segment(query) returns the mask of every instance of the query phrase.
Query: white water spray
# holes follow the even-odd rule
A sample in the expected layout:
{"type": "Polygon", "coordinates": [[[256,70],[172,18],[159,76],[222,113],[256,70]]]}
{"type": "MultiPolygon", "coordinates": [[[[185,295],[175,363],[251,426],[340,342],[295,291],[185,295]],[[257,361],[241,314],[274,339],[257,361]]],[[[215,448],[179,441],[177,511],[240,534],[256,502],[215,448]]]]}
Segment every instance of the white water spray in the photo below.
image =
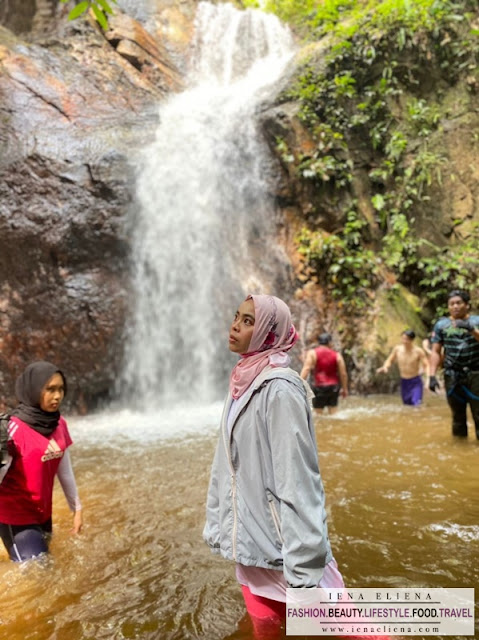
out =
{"type": "MultiPolygon", "coordinates": [[[[274,256],[272,206],[267,193],[267,182],[271,180],[269,155],[257,127],[256,113],[260,105],[274,97],[274,88],[292,56],[292,41],[288,30],[273,16],[250,10],[241,12],[228,5],[200,3],[198,7],[193,56],[196,65],[189,79],[189,88],[161,105],[159,125],[155,141],[141,154],[137,190],[139,206],[133,240],[134,286],[136,295],[133,320],[126,352],[123,386],[132,401],[151,407],[173,402],[208,402],[218,397],[218,380],[222,377],[221,394],[225,391],[225,375],[232,361],[228,359],[227,338],[228,324],[239,302],[250,288],[268,290],[268,271],[261,266],[266,254],[274,256]]],[[[267,260],[269,271],[279,268],[267,260]]]]}

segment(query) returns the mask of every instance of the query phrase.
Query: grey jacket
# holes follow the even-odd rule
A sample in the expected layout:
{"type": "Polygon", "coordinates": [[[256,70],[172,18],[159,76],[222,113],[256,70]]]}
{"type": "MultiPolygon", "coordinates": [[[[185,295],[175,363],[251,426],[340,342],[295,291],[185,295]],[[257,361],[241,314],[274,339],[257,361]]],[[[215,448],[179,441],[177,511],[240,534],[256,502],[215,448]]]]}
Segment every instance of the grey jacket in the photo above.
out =
{"type": "Polygon", "coordinates": [[[306,385],[294,370],[283,368],[268,368],[261,373],[240,400],[242,408],[236,415],[229,438],[227,424],[227,417],[232,402],[231,395],[227,398],[223,412],[220,435],[212,468],[207,501],[207,519],[203,534],[205,540],[212,550],[243,565],[282,570],[287,583],[294,587],[313,587],[318,585],[326,565],[332,558],[327,529],[324,492],[319,470],[314,428],[306,385]]]}

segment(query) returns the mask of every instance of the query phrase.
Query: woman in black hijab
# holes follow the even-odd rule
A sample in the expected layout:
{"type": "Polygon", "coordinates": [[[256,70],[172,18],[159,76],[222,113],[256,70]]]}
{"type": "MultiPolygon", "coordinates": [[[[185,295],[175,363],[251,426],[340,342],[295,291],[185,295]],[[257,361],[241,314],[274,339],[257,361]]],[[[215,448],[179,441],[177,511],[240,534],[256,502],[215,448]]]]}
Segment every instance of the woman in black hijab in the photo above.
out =
{"type": "Polygon", "coordinates": [[[52,503],[54,479],[58,477],[71,510],[74,514],[72,533],[78,533],[82,526],[82,511],[68,449],[72,442],[66,423],[59,410],[67,389],[65,376],[55,365],[44,361],[29,364],[16,381],[17,408],[12,413],[8,427],[9,439],[9,459],[6,465],[0,469],[0,535],[12,561],[23,561],[47,552],[52,529],[52,503]]]}

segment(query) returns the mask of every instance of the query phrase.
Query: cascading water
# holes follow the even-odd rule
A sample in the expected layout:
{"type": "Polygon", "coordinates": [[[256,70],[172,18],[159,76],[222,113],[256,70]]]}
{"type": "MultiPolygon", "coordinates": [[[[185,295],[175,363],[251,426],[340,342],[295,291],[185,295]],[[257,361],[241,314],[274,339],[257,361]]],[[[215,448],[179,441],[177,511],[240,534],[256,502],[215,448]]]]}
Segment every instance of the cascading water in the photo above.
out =
{"type": "Polygon", "coordinates": [[[138,210],[133,239],[133,254],[135,295],[133,320],[126,352],[123,387],[131,401],[151,407],[174,402],[208,402],[218,397],[218,380],[222,378],[221,395],[225,389],[224,375],[231,364],[227,348],[227,328],[236,306],[248,290],[267,291],[273,279],[270,273],[283,268],[272,237],[272,208],[266,184],[271,180],[270,158],[257,127],[256,112],[266,99],[270,100],[293,52],[290,32],[273,16],[257,11],[238,11],[231,6],[200,3],[198,8],[192,58],[196,62],[186,90],[161,105],[160,121],[155,140],[140,156],[137,185],[138,210]],[[263,266],[265,251],[272,258],[263,266]]]}

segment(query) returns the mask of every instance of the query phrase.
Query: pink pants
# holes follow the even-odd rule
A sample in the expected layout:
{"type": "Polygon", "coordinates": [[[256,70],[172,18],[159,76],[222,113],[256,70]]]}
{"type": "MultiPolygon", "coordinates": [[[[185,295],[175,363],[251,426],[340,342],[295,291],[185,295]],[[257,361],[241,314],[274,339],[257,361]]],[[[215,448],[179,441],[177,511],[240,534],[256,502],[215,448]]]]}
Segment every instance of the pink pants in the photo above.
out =
{"type": "Polygon", "coordinates": [[[253,626],[255,640],[276,640],[281,637],[281,627],[286,618],[286,603],[273,600],[253,594],[247,586],[242,585],[242,589],[247,611],[250,616],[253,626]]]}
{"type": "MultiPolygon", "coordinates": [[[[278,640],[284,636],[281,631],[286,619],[286,603],[273,600],[253,594],[246,585],[242,585],[242,589],[247,611],[252,621],[255,640],[278,640]]],[[[389,636],[357,636],[350,635],[346,636],[337,636],[351,639],[358,638],[362,640],[391,640],[389,636]]]]}

